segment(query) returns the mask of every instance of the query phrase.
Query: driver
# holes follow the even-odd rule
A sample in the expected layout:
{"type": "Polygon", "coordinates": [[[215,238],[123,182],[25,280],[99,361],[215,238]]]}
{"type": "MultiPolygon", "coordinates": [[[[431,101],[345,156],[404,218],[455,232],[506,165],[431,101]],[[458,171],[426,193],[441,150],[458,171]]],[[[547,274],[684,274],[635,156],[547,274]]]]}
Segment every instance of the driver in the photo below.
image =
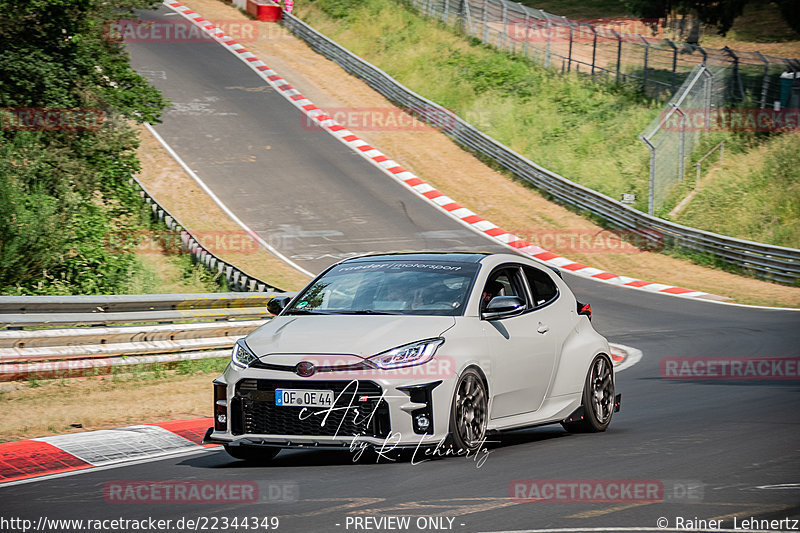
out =
{"type": "Polygon", "coordinates": [[[493,298],[496,296],[502,295],[504,291],[504,287],[497,279],[488,281],[483,291],[482,295],[481,304],[482,308],[485,308],[491,300],[493,298]]]}

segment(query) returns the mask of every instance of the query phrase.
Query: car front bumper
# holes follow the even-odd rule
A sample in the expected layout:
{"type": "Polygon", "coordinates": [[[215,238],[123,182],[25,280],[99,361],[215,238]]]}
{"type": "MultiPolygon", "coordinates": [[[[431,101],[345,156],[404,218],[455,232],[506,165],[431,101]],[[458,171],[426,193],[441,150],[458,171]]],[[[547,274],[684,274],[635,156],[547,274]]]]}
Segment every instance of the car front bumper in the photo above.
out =
{"type": "Polygon", "coordinates": [[[423,376],[394,378],[355,373],[343,379],[329,379],[323,374],[307,379],[286,372],[258,369],[236,369],[229,365],[224,375],[215,381],[215,424],[206,434],[203,442],[236,446],[262,446],[284,448],[309,448],[352,449],[363,447],[382,449],[425,447],[443,443],[449,433],[450,411],[455,384],[455,378],[437,379],[423,376]],[[333,390],[335,403],[328,408],[275,406],[275,392],[277,388],[320,390],[333,390]]]}

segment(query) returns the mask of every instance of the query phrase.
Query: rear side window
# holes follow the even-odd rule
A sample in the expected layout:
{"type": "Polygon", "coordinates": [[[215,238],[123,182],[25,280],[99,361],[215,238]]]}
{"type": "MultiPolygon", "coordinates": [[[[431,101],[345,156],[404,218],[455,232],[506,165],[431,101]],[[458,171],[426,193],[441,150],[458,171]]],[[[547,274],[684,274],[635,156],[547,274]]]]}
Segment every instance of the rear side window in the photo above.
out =
{"type": "Polygon", "coordinates": [[[552,280],[549,275],[544,272],[532,267],[524,266],[523,268],[531,290],[533,293],[534,302],[536,307],[544,305],[554,300],[558,295],[558,288],[552,280]]]}

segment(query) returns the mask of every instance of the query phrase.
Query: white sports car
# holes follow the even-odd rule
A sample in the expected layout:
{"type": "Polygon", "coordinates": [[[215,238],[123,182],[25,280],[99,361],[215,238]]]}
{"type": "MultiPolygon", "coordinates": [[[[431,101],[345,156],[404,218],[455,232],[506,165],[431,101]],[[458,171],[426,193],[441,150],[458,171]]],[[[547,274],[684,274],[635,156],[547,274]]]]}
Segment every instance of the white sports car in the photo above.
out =
{"type": "Polygon", "coordinates": [[[485,444],[491,432],[560,422],[568,431],[605,431],[621,400],[614,392],[614,375],[607,340],[592,328],[590,307],[578,302],[557,271],[518,255],[478,253],[416,253],[372,255],[349,259],[328,268],[295,297],[273,297],[268,308],[276,317],[237,343],[224,375],[214,381],[214,427],[209,429],[204,441],[222,444],[234,458],[263,461],[273,458],[282,448],[315,447],[362,449],[367,446],[379,451],[413,448],[460,454],[476,453],[485,444]]]}

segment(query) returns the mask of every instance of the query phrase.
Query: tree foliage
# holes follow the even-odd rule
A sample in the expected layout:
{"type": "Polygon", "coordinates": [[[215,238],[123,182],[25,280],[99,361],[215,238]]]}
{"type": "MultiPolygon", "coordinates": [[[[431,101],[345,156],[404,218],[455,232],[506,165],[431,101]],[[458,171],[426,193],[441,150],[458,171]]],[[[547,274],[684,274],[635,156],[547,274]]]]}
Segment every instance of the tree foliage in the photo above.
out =
{"type": "Polygon", "coordinates": [[[675,13],[681,16],[694,15],[702,22],[716,27],[719,33],[724,36],[730,29],[735,19],[742,14],[744,7],[750,0],[622,0],[625,5],[636,15],[643,18],[666,18],[675,13]]]}
{"type": "Polygon", "coordinates": [[[154,0],[0,0],[0,137],[0,292],[19,294],[117,292],[124,284],[134,266],[133,255],[106,247],[109,233],[141,222],[141,202],[127,183],[131,173],[140,169],[135,153],[139,138],[128,122],[157,121],[166,102],[158,91],[132,69],[123,44],[106,36],[110,21],[135,16],[132,9],[153,7],[154,0]],[[22,126],[14,120],[15,110],[22,108],[45,110],[93,110],[104,117],[100,129],[69,130],[22,126]]]}

